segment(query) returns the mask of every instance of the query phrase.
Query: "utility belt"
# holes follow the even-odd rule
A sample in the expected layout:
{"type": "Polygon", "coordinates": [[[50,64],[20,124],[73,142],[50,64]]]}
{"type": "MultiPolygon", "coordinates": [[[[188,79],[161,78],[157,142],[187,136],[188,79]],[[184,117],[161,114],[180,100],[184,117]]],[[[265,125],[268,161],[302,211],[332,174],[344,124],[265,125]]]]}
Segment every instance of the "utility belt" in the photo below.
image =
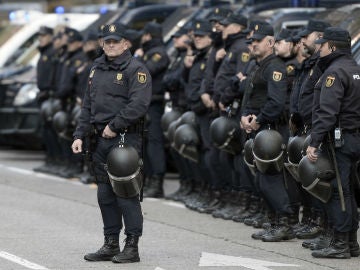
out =
{"type": "MultiPolygon", "coordinates": [[[[120,133],[136,133],[141,134],[143,130],[143,125],[142,123],[138,123],[130,126],[124,129],[120,129],[120,133]]],[[[100,136],[101,136],[103,131],[105,127],[102,127],[94,126],[94,131],[95,135],[100,136]]]]}

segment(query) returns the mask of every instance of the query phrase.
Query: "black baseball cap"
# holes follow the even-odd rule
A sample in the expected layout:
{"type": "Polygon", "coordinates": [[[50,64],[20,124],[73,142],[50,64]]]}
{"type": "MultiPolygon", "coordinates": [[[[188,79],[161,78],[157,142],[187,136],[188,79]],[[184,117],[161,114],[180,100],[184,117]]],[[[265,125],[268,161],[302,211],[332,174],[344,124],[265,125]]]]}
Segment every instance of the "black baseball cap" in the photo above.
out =
{"type": "Polygon", "coordinates": [[[212,24],[208,21],[203,20],[199,20],[194,23],[194,35],[201,36],[210,35],[212,32],[212,24]]]}
{"type": "Polygon", "coordinates": [[[162,26],[159,24],[155,22],[148,22],[144,27],[142,33],[145,34],[149,34],[154,38],[162,38],[162,26]]]}
{"type": "Polygon", "coordinates": [[[252,20],[254,21],[250,21],[248,24],[248,28],[242,31],[247,34],[254,30],[255,26],[256,25],[260,25],[264,24],[267,25],[265,24],[269,25],[269,23],[265,21],[261,20],[252,20]]]}
{"type": "Polygon", "coordinates": [[[221,24],[225,26],[226,26],[233,23],[241,25],[247,27],[247,21],[248,21],[246,17],[242,15],[238,14],[232,14],[230,15],[219,22],[221,24]]]}
{"type": "Polygon", "coordinates": [[[274,30],[272,26],[268,24],[258,24],[254,26],[254,33],[252,37],[251,36],[251,40],[261,40],[267,36],[274,36],[274,30]]]}
{"type": "Polygon", "coordinates": [[[331,41],[338,41],[350,43],[351,42],[351,38],[349,33],[348,31],[338,27],[329,27],[325,29],[324,34],[322,38],[315,41],[315,44],[321,44],[326,42],[330,40],[331,41]]]}
{"type": "Polygon", "coordinates": [[[232,12],[233,11],[229,8],[221,7],[215,7],[209,18],[209,20],[210,22],[215,21],[219,22],[230,15],[232,12]]]}
{"type": "Polygon", "coordinates": [[[288,29],[285,28],[281,29],[279,33],[276,35],[275,40],[275,41],[279,41],[284,40],[288,42],[286,39],[290,37],[291,37],[291,31],[288,29]]]}
{"type": "Polygon", "coordinates": [[[112,39],[118,41],[125,37],[125,33],[126,29],[122,24],[117,23],[113,23],[111,24],[105,25],[102,31],[102,37],[104,41],[112,39]]]}
{"type": "Polygon", "coordinates": [[[327,21],[319,20],[312,19],[310,20],[309,21],[307,27],[302,31],[298,34],[302,37],[304,37],[312,33],[313,32],[324,32],[326,28],[330,27],[331,26],[330,23],[326,22],[327,21]]]}
{"type": "Polygon", "coordinates": [[[53,35],[53,31],[54,32],[52,28],[45,26],[41,26],[38,32],[39,35],[53,35]]]}
{"type": "Polygon", "coordinates": [[[171,36],[171,38],[178,37],[183,36],[181,35],[186,35],[188,32],[189,31],[184,28],[181,28],[171,36]]]}
{"type": "Polygon", "coordinates": [[[67,32],[68,40],[69,43],[77,41],[83,41],[83,38],[80,32],[74,29],[71,29],[71,30],[67,32]]]}

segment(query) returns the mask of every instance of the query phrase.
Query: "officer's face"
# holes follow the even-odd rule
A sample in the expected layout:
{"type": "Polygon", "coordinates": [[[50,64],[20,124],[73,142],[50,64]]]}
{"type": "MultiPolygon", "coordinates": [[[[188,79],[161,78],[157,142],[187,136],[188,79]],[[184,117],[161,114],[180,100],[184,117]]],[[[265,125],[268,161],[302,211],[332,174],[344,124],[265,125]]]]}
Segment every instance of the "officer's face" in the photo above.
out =
{"type": "Polygon", "coordinates": [[[112,39],[104,41],[103,45],[103,49],[105,54],[109,59],[113,59],[119,56],[127,49],[128,49],[128,45],[124,38],[120,40],[120,41],[112,39]]]}
{"type": "Polygon", "coordinates": [[[261,40],[253,40],[252,43],[253,48],[253,52],[252,54],[259,59],[262,59],[273,52],[274,41],[272,38],[268,37],[265,37],[261,40]]]}
{"type": "Polygon", "coordinates": [[[322,34],[318,32],[313,32],[308,35],[302,38],[302,43],[303,41],[305,51],[307,51],[307,53],[311,55],[316,52],[319,48],[320,47],[316,45],[315,42],[317,39],[322,37],[322,34]]]}
{"type": "Polygon", "coordinates": [[[205,48],[211,45],[212,41],[212,40],[209,35],[202,36],[196,35],[194,37],[194,42],[196,49],[200,50],[205,48]]]}
{"type": "Polygon", "coordinates": [[[224,29],[222,33],[222,36],[224,40],[227,39],[227,38],[229,35],[237,33],[241,31],[241,26],[237,24],[232,23],[224,27],[224,29]]]}
{"type": "Polygon", "coordinates": [[[274,46],[275,52],[275,54],[281,57],[288,57],[291,55],[292,51],[293,43],[291,42],[287,42],[284,40],[278,40],[280,41],[276,41],[274,46]]]}
{"type": "Polygon", "coordinates": [[[224,30],[224,26],[217,21],[212,21],[213,28],[215,31],[216,32],[222,32],[224,30]]]}
{"type": "Polygon", "coordinates": [[[79,41],[76,41],[68,43],[67,48],[67,49],[69,52],[73,52],[77,50],[82,47],[83,43],[79,41]]]}
{"type": "Polygon", "coordinates": [[[42,34],[38,36],[39,43],[39,47],[43,47],[51,43],[52,39],[52,36],[47,34],[44,35],[42,34]]]}
{"type": "Polygon", "coordinates": [[[327,42],[320,44],[320,57],[324,57],[332,53],[332,51],[330,47],[328,42],[327,42]]]}
{"type": "Polygon", "coordinates": [[[190,40],[189,36],[184,34],[185,35],[178,36],[180,37],[175,37],[173,38],[174,42],[174,47],[177,48],[187,48],[188,45],[187,45],[190,40]]]}

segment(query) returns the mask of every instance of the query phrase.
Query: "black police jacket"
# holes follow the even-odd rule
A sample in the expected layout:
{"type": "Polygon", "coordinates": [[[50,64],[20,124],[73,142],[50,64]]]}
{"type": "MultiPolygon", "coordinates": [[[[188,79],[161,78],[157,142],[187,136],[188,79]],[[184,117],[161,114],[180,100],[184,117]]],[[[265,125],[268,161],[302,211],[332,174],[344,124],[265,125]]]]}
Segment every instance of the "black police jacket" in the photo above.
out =
{"type": "Polygon", "coordinates": [[[52,44],[50,44],[44,47],[38,48],[40,52],[40,57],[37,63],[37,85],[40,91],[47,91],[54,90],[54,81],[56,69],[56,64],[54,60],[54,56],[55,52],[53,47],[52,44]]]}
{"type": "Polygon", "coordinates": [[[164,94],[162,86],[162,80],[170,62],[170,60],[166,52],[166,49],[161,39],[156,38],[144,43],[142,46],[144,53],[142,60],[145,65],[150,73],[152,77],[153,101],[163,101],[163,94],[164,94]]]}
{"type": "Polygon", "coordinates": [[[305,125],[311,125],[312,119],[312,108],[314,93],[314,88],[317,82],[321,76],[322,72],[316,64],[319,56],[318,52],[317,54],[312,55],[309,59],[305,60],[304,70],[305,76],[304,81],[302,82],[299,94],[298,107],[299,112],[305,125]]]}
{"type": "Polygon", "coordinates": [[[75,95],[78,76],[77,78],[77,70],[84,62],[86,57],[81,47],[79,49],[73,52],[69,52],[65,61],[62,67],[62,72],[60,82],[55,96],[63,100],[71,100],[75,99],[75,95]]]}
{"type": "Polygon", "coordinates": [[[257,122],[261,125],[269,123],[276,123],[279,119],[283,112],[286,98],[287,85],[286,76],[286,70],[284,62],[273,53],[258,63],[258,67],[254,66],[252,74],[244,81],[251,80],[250,82],[247,82],[248,87],[245,91],[244,98],[244,108],[242,114],[245,116],[253,114],[257,115],[257,122]]]}
{"type": "Polygon", "coordinates": [[[113,61],[108,61],[105,55],[95,60],[94,65],[90,73],[87,88],[85,93],[78,125],[74,133],[74,137],[83,138],[89,132],[92,125],[98,130],[103,130],[107,124],[111,130],[118,133],[138,123],[139,119],[145,115],[148,109],[151,99],[151,76],[147,69],[144,65],[131,55],[130,51],[127,50],[113,61]]]}
{"type": "Polygon", "coordinates": [[[226,88],[231,87],[231,78],[239,72],[244,70],[246,65],[250,59],[250,53],[248,47],[246,43],[246,34],[240,32],[240,33],[229,35],[225,43],[225,47],[226,55],[223,60],[217,73],[214,84],[214,89],[215,93],[213,98],[215,103],[218,103],[220,100],[222,95],[226,88]]]}
{"type": "Polygon", "coordinates": [[[319,147],[320,143],[324,141],[328,132],[332,132],[334,128],[339,126],[345,132],[354,130],[360,128],[360,68],[352,57],[350,52],[335,52],[325,57],[319,59],[319,68],[325,70],[318,83],[315,89],[316,95],[319,99],[315,99],[310,145],[317,148],[319,147]]]}

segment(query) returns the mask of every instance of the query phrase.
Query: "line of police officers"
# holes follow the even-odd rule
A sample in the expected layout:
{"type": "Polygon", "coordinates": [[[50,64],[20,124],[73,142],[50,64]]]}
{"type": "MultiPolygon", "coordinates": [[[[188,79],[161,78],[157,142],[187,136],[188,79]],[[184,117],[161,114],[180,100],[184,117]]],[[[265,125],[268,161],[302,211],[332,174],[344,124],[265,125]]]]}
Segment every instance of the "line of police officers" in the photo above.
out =
{"type": "MultiPolygon", "coordinates": [[[[112,140],[103,153],[96,147],[93,157],[97,159],[87,167],[95,167],[94,181],[99,185],[106,184],[98,196],[104,224],[105,243],[101,249],[84,257],[88,260],[111,260],[115,262],[134,262],[140,260],[137,248],[138,239],[142,232],[142,219],[137,202],[142,196],[164,198],[163,181],[166,168],[165,143],[170,142],[169,153],[179,173],[180,189],[165,198],[184,202],[187,207],[198,212],[264,229],[253,234],[252,238],[268,242],[287,240],[295,238],[305,239],[301,246],[314,250],[312,256],[328,258],[348,258],[360,255],[357,239],[358,217],[354,191],[359,180],[358,175],[360,128],[359,91],[360,69],[352,58],[349,33],[320,20],[310,20],[305,29],[293,31],[283,29],[275,36],[273,27],[264,21],[252,21],[227,9],[216,8],[208,20],[195,20],[190,27],[181,29],[172,36],[176,53],[171,62],[162,42],[161,25],[149,22],[141,33],[126,34],[129,30],[116,25],[107,25],[100,33],[115,41],[128,40],[133,57],[139,59],[146,68],[142,71],[131,71],[139,84],[152,80],[151,101],[139,101],[143,106],[149,102],[144,129],[141,115],[136,113],[136,106],[130,110],[103,108],[112,98],[134,101],[131,96],[104,90],[109,99],[100,100],[98,109],[82,102],[85,89],[100,89],[92,83],[95,70],[121,70],[127,68],[98,60],[84,69],[85,79],[79,80],[79,68],[86,62],[74,56],[81,46],[71,49],[71,43],[81,40],[76,29],[62,31],[61,36],[68,36],[67,48],[54,53],[55,43],[40,48],[41,56],[38,67],[39,99],[43,104],[55,97],[62,99],[61,107],[68,115],[76,103],[82,104],[80,123],[78,109],[72,125],[79,124],[74,138],[86,141],[84,121],[88,121],[96,135],[95,146],[103,145],[99,139],[112,140]],[[106,160],[106,155],[123,143],[132,132],[145,137],[145,144],[143,148],[130,142],[138,154],[133,171],[123,164],[135,156],[127,150],[116,153],[106,160]],[[123,252],[116,258],[120,251],[118,241],[122,223],[113,225],[117,206],[125,222],[127,241],[123,252]],[[48,74],[47,59],[56,59],[56,70],[48,74]],[[133,36],[141,37],[139,50],[133,36]],[[164,113],[164,102],[172,110],[164,113]],[[92,113],[84,119],[84,109],[92,113]],[[109,200],[113,201],[111,206],[106,206],[109,200]],[[125,212],[138,213],[132,216],[125,212]]],[[[79,164],[83,168],[82,159],[69,153],[69,121],[65,130],[55,124],[54,106],[44,107],[44,134],[47,152],[45,171],[52,171],[56,160],[68,160],[70,165],[79,164]]],[[[97,78],[101,86],[102,80],[132,89],[119,71],[114,79],[97,78]]],[[[73,144],[78,154],[83,148],[73,144]]],[[[88,99],[92,100],[96,97],[90,91],[88,99]]],[[[102,58],[110,59],[108,54],[102,58]]]]}

